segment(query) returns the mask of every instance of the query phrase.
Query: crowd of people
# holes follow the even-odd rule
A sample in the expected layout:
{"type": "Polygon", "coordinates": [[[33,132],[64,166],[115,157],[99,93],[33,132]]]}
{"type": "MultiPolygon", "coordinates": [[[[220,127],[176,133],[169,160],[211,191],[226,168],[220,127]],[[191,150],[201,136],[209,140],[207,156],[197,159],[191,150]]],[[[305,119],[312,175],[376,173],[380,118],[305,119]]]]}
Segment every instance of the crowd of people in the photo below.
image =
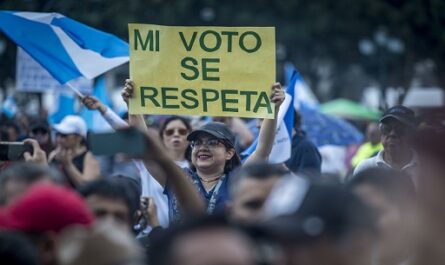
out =
{"type": "MultiPolygon", "coordinates": [[[[321,173],[322,155],[300,127],[301,117],[295,112],[291,158],[283,164],[268,163],[273,144],[277,125],[276,118],[247,122],[240,118],[216,117],[197,126],[188,116],[165,116],[157,127],[147,123],[143,115],[119,116],[94,97],[86,96],[81,101],[90,111],[98,111],[114,130],[124,130],[131,127],[137,128],[144,137],[145,153],[137,157],[121,154],[105,157],[97,156],[89,150],[86,124],[79,116],[71,115],[51,127],[44,121],[20,122],[14,119],[1,121],[1,142],[21,141],[33,147],[18,161],[0,161],[0,264],[72,265],[76,264],[123,265],[149,264],[154,265],[226,265],[282,264],[311,265],[440,265],[445,259],[445,210],[442,202],[445,196],[445,125],[443,118],[433,119],[419,118],[412,109],[399,105],[387,109],[377,124],[369,124],[367,131],[368,141],[361,146],[351,161],[352,171],[346,178],[339,178],[321,173]],[[257,133],[258,145],[250,156],[242,157],[240,153],[254,141],[257,133]]],[[[286,97],[280,83],[271,85],[270,101],[275,104],[275,114],[286,97]]],[[[127,103],[133,95],[134,82],[126,79],[121,98],[127,103]]]]}

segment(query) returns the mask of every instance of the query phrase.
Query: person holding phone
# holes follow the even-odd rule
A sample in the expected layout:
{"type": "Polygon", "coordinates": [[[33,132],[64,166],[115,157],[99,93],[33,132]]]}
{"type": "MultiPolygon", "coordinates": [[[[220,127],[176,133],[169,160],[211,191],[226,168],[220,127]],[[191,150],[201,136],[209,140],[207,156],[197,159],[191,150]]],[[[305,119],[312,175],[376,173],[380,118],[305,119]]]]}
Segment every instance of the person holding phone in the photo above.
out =
{"type": "MultiPolygon", "coordinates": [[[[187,138],[191,143],[192,150],[191,155],[191,168],[183,170],[188,180],[184,179],[184,174],[165,174],[171,169],[167,167],[171,159],[165,150],[155,140],[148,137],[150,154],[147,154],[144,161],[146,166],[159,183],[163,186],[168,197],[170,221],[177,221],[181,216],[183,212],[200,212],[200,205],[194,205],[197,194],[201,199],[208,214],[214,214],[223,212],[229,199],[228,188],[232,173],[241,164],[239,156],[234,147],[234,134],[224,123],[211,122],[190,133],[187,138]],[[190,191],[183,189],[183,182],[193,182],[195,189],[190,191]],[[160,167],[164,172],[158,172],[160,167]]],[[[265,120],[259,134],[258,146],[255,152],[248,158],[244,164],[248,164],[261,161],[267,161],[273,145],[276,126],[276,117],[279,108],[285,97],[284,91],[279,83],[274,83],[271,88],[271,102],[275,104],[275,118],[265,120]]],[[[133,96],[134,83],[127,79],[122,94],[124,101],[128,102],[129,98],[133,96]]],[[[142,115],[130,115],[129,120],[131,124],[146,131],[146,126],[142,115]]]]}
{"type": "Polygon", "coordinates": [[[59,124],[53,125],[56,132],[56,149],[50,153],[48,161],[52,165],[56,166],[65,176],[68,182],[71,186],[75,187],[82,183],[98,179],[100,175],[100,168],[98,160],[94,156],[87,148],[85,140],[87,135],[87,128],[85,123],[81,117],[74,115],[67,115],[59,124]]]}
{"type": "MultiPolygon", "coordinates": [[[[162,124],[159,131],[159,136],[166,150],[171,158],[182,168],[189,167],[189,161],[187,158],[187,154],[191,152],[186,136],[192,131],[192,127],[190,123],[190,120],[184,117],[174,115],[167,118],[162,124]]],[[[93,96],[87,96],[82,99],[82,103],[90,110],[98,110],[108,123],[115,129],[125,128],[129,126],[126,122],[118,116],[97,98],[93,96]]]]}
{"type": "MultiPolygon", "coordinates": [[[[191,150],[189,144],[186,138],[188,134],[193,130],[189,119],[179,116],[171,116],[163,122],[159,131],[159,137],[163,146],[170,157],[180,168],[188,168],[190,165],[189,157],[191,150]]],[[[157,206],[157,213],[160,223],[163,227],[167,227],[169,223],[168,208],[168,202],[167,197],[164,193],[164,189],[151,174],[147,169],[142,161],[134,158],[133,162],[139,173],[142,191],[142,196],[148,196],[152,197],[157,206]]],[[[103,117],[113,129],[117,130],[129,127],[130,125],[94,96],[87,96],[82,99],[82,103],[90,110],[96,110],[100,112],[103,117]]],[[[158,137],[154,133],[152,137],[158,137]]]]}

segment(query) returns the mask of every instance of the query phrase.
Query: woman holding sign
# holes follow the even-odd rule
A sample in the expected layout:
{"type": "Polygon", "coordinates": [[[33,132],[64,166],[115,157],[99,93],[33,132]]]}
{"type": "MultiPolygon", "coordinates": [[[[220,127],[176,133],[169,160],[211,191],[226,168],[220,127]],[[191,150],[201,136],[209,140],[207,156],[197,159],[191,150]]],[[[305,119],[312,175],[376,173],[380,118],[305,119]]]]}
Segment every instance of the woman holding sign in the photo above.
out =
{"type": "MultiPolygon", "coordinates": [[[[221,213],[229,199],[228,190],[232,172],[237,167],[241,165],[240,159],[234,148],[234,135],[228,127],[221,123],[211,122],[190,133],[187,137],[191,144],[191,169],[185,169],[185,174],[194,185],[204,202],[207,214],[221,213]]],[[[197,212],[199,205],[193,205],[194,194],[188,194],[182,189],[181,184],[184,180],[180,176],[161,174],[159,167],[164,171],[163,165],[167,164],[164,160],[171,160],[165,150],[153,139],[149,139],[149,144],[152,151],[145,159],[145,163],[148,169],[160,184],[165,188],[165,192],[168,196],[170,221],[176,220],[180,217],[179,204],[181,204],[181,210],[188,212],[197,212]]],[[[271,88],[270,102],[275,103],[275,119],[265,119],[260,130],[258,145],[254,153],[246,161],[244,165],[267,160],[273,145],[276,126],[276,117],[279,108],[284,100],[285,94],[279,83],[274,83],[271,88]]],[[[145,130],[146,128],[142,115],[130,115],[130,124],[145,130]]],[[[134,85],[131,80],[127,80],[122,95],[126,102],[133,94],[134,85]]]]}

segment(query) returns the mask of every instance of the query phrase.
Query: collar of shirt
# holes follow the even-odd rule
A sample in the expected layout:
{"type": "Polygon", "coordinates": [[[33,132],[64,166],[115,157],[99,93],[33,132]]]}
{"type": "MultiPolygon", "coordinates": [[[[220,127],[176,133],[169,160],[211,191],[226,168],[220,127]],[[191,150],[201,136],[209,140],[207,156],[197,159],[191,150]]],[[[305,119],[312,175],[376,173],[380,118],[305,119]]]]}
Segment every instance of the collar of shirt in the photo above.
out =
{"type": "MultiPolygon", "coordinates": [[[[390,168],[392,168],[392,166],[384,160],[383,155],[384,150],[380,150],[377,155],[376,158],[376,164],[379,166],[386,166],[390,168]]],[[[402,171],[416,166],[417,164],[417,160],[418,160],[416,152],[415,152],[412,150],[411,149],[412,154],[412,158],[410,162],[402,167],[402,171]]]]}

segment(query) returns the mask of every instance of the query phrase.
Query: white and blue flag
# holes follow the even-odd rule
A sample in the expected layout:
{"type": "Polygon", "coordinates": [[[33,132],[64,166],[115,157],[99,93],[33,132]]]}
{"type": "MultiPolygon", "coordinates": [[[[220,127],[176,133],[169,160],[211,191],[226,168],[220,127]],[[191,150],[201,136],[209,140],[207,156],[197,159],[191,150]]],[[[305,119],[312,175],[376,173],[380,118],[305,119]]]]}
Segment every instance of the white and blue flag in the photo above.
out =
{"type": "Polygon", "coordinates": [[[51,112],[48,118],[48,122],[51,124],[56,124],[61,122],[64,117],[68,115],[72,115],[76,114],[75,106],[76,100],[74,93],[74,92],[67,90],[68,91],[62,90],[60,91],[55,91],[54,95],[55,97],[55,101],[53,105],[55,107],[51,112]]]}
{"type": "MultiPolygon", "coordinates": [[[[294,113],[295,97],[294,99],[296,83],[299,77],[296,71],[292,76],[289,84],[286,89],[286,94],[285,99],[280,108],[277,117],[277,127],[273,147],[271,153],[269,157],[269,162],[274,163],[282,163],[288,160],[291,156],[292,131],[294,122],[294,113]]],[[[258,137],[241,155],[245,158],[251,155],[255,150],[257,146],[258,142],[258,137]]]]}
{"type": "Polygon", "coordinates": [[[111,34],[100,31],[57,13],[20,12],[12,11],[0,11],[0,31],[4,32],[9,38],[22,48],[33,58],[39,63],[57,80],[62,84],[83,76],[89,79],[92,79],[115,67],[121,65],[129,60],[128,44],[124,41],[111,34]]]}
{"type": "Polygon", "coordinates": [[[3,103],[1,110],[8,118],[13,118],[16,113],[17,113],[18,109],[18,107],[14,98],[12,97],[14,96],[8,96],[3,103]]]}
{"type": "MultiPolygon", "coordinates": [[[[292,132],[294,124],[294,111],[297,110],[300,114],[302,118],[301,128],[307,133],[307,137],[318,147],[325,145],[347,145],[361,143],[363,139],[363,134],[352,125],[342,119],[324,114],[318,108],[319,103],[308,86],[303,80],[298,72],[294,69],[291,74],[287,74],[291,79],[286,89],[286,97],[280,108],[277,119],[277,128],[273,147],[269,158],[269,162],[274,163],[282,163],[286,161],[291,157],[292,137],[292,132]]],[[[245,150],[241,155],[245,159],[255,151],[258,141],[258,137],[252,145],[245,150]]]]}

